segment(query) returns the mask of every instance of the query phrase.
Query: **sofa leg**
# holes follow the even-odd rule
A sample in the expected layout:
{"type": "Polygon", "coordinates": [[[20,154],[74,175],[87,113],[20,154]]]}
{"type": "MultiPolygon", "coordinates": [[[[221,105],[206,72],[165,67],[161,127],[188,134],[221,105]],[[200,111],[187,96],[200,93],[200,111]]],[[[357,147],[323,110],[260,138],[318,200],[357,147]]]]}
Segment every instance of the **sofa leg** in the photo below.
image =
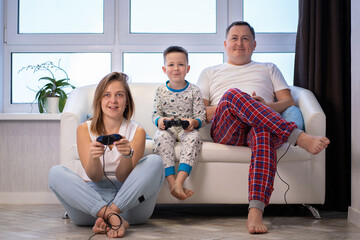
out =
{"type": "Polygon", "coordinates": [[[312,214],[315,219],[321,219],[322,217],[320,215],[319,211],[315,208],[310,205],[306,204],[303,204],[303,206],[307,208],[312,214]]]}
{"type": "Polygon", "coordinates": [[[69,219],[68,213],[66,212],[65,212],[62,218],[63,219],[69,219]]]}

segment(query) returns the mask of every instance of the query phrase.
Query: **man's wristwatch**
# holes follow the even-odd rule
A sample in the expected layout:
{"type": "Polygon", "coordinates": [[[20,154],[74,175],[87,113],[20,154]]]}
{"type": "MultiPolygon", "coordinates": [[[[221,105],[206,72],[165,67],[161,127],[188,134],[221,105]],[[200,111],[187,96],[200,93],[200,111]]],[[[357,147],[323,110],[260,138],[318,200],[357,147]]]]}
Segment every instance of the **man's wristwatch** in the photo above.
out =
{"type": "Polygon", "coordinates": [[[130,153],[127,155],[121,155],[125,158],[131,158],[133,155],[134,151],[131,147],[130,153]]]}

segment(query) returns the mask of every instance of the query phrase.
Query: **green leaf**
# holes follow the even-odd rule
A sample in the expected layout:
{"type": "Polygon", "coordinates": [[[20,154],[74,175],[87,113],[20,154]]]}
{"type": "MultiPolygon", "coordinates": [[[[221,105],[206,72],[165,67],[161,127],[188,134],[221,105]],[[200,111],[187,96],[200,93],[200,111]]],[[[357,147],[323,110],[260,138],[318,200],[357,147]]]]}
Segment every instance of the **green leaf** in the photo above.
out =
{"type": "Polygon", "coordinates": [[[59,111],[62,112],[65,106],[67,98],[67,96],[65,92],[61,90],[60,94],[59,107],[59,111]]]}
{"type": "Polygon", "coordinates": [[[38,81],[42,80],[46,80],[50,81],[54,84],[56,84],[56,79],[48,77],[42,77],[38,79],[38,81]]]}
{"type": "Polygon", "coordinates": [[[44,113],[46,108],[46,97],[42,96],[44,97],[39,98],[38,101],[38,108],[40,113],[44,113]]]}

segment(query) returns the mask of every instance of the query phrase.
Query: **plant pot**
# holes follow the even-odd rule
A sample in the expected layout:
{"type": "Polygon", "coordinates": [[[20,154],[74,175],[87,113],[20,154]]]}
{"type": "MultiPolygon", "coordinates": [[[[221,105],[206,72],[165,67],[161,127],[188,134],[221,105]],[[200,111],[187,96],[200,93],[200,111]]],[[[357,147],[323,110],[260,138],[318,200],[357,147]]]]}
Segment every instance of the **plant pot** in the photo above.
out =
{"type": "Polygon", "coordinates": [[[46,112],[49,113],[60,113],[59,108],[59,99],[61,98],[57,97],[47,97],[46,100],[47,101],[46,108],[46,112]]]}

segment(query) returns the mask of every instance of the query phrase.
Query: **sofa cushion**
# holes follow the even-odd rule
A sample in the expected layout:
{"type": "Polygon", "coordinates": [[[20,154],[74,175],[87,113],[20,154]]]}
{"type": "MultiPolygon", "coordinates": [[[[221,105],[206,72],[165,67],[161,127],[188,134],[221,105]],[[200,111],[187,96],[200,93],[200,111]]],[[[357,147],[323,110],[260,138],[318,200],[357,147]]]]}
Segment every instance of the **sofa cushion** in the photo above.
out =
{"type": "Polygon", "coordinates": [[[291,122],[295,122],[299,129],[304,130],[304,122],[303,117],[301,111],[298,107],[294,106],[290,106],[290,107],[286,109],[286,110],[281,113],[281,115],[286,121],[291,122]]]}
{"type": "MultiPolygon", "coordinates": [[[[246,146],[233,146],[215,143],[213,142],[204,142],[201,149],[200,156],[198,161],[205,162],[215,162],[250,163],[251,157],[251,149],[246,146]]],[[[288,143],[284,143],[281,147],[277,149],[277,155],[279,159],[286,151],[286,153],[281,160],[282,161],[292,161],[290,162],[299,161],[307,161],[311,159],[311,155],[301,148],[296,146],[290,146],[287,152],[288,143]]],[[[152,154],[153,152],[153,140],[146,140],[145,155],[152,154]]],[[[177,141],[175,148],[175,157],[178,162],[180,155],[181,144],[177,141]]]]}

